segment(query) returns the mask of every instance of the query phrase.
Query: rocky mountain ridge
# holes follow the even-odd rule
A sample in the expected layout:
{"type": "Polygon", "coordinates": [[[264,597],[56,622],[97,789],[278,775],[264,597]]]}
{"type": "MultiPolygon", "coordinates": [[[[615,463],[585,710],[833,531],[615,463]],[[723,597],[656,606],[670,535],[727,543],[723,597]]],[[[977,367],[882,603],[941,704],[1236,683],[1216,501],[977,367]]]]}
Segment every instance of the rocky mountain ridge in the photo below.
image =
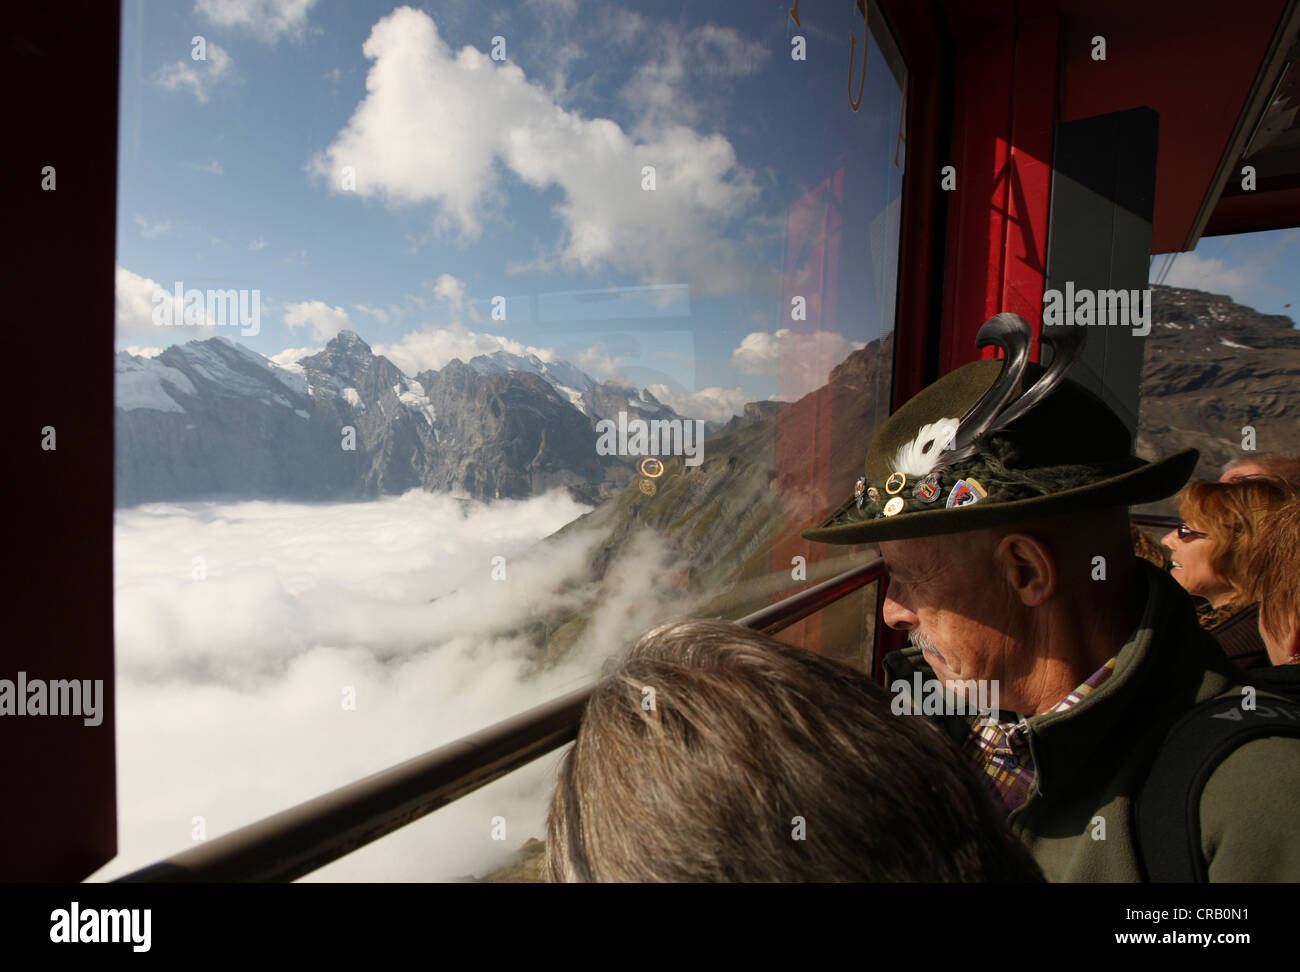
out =
{"type": "MultiPolygon", "coordinates": [[[[625,411],[633,418],[681,418],[646,390],[592,379],[573,365],[500,351],[408,377],[351,331],[343,331],[321,351],[284,368],[222,337],[170,347],[153,359],[117,354],[117,504],[201,498],[357,499],[422,488],[452,492],[467,498],[523,497],[561,485],[592,504],[611,498],[636,478],[633,461],[595,454],[595,423],[625,411]],[[343,448],[345,428],[355,430],[354,450],[343,448]]],[[[1213,478],[1227,461],[1244,455],[1242,428],[1253,428],[1257,451],[1300,452],[1300,334],[1289,317],[1261,314],[1224,296],[1183,288],[1153,287],[1153,327],[1145,347],[1137,447],[1147,458],[1193,447],[1203,453],[1196,475],[1213,478]]],[[[713,447],[747,431],[760,451],[764,436],[780,436],[795,456],[828,433],[798,418],[809,406],[756,401],[722,427],[710,425],[709,477],[718,455],[713,447]],[[785,429],[798,426],[805,439],[797,449],[785,429]]],[[[837,419],[862,409],[838,388],[846,377],[866,368],[875,388],[890,372],[874,344],[847,357],[819,392],[836,403],[830,435],[839,442],[848,426],[837,419]]],[[[789,487],[807,471],[807,462],[796,461],[778,474],[789,487]]],[[[828,503],[822,486],[809,482],[808,511],[828,503]]],[[[841,450],[824,441],[819,454],[840,457],[841,450]]]]}
{"type": "Polygon", "coordinates": [[[521,498],[562,486],[584,501],[596,504],[635,476],[632,459],[596,454],[596,423],[625,411],[633,418],[682,419],[650,393],[614,382],[598,382],[571,364],[497,352],[409,377],[352,331],[343,331],[318,352],[284,367],[223,337],[169,347],[154,359],[117,353],[116,502],[119,506],[162,500],[250,498],[312,500],[358,499],[422,488],[478,499],[521,498]]]}
{"type": "Polygon", "coordinates": [[[1186,288],[1154,287],[1152,321],[1143,363],[1137,447],[1144,458],[1167,455],[1189,447],[1202,452],[1195,476],[1216,479],[1227,462],[1250,454],[1243,446],[1244,428],[1253,428],[1255,451],[1300,454],[1300,333],[1289,316],[1261,314],[1224,296],[1186,288]]]}

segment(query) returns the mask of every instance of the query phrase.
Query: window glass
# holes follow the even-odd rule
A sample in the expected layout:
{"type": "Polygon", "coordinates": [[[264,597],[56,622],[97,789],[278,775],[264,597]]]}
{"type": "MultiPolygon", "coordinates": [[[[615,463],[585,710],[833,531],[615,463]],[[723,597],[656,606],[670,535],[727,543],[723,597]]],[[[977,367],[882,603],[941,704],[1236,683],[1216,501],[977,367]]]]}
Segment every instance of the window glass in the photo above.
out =
{"type": "MultiPolygon", "coordinates": [[[[1138,453],[1148,458],[1194,447],[1201,453],[1194,478],[1218,479],[1229,463],[1248,461],[1253,453],[1300,454],[1300,345],[1293,302],[1296,268],[1300,259],[1300,230],[1286,230],[1203,238],[1193,252],[1155,256],[1152,261],[1152,330],[1145,340],[1139,418],[1138,453]]],[[[1143,508],[1147,512],[1177,513],[1176,501],[1172,498],[1143,508]]]]}
{"type": "MultiPolygon", "coordinates": [[[[903,172],[907,72],[874,6],[809,5],[759,11],[748,3],[544,1],[391,4],[183,5],[135,1],[123,8],[117,291],[115,554],[121,856],[98,875],[109,879],[455,739],[590,681],[604,660],[653,623],[689,615],[737,618],[860,563],[872,550],[814,547],[797,536],[848,497],[890,398],[903,172]]],[[[487,874],[540,833],[554,757],[547,758],[316,874],[315,879],[428,880],[487,874]]],[[[782,635],[858,666],[870,664],[874,585],[782,635]]]]}

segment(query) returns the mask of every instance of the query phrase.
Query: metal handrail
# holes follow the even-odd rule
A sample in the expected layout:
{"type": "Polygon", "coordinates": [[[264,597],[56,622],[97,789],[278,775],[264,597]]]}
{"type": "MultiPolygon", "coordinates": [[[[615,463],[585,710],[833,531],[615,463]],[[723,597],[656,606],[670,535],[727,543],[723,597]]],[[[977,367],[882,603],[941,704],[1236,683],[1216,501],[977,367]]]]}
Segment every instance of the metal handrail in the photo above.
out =
{"type": "MultiPolygon", "coordinates": [[[[595,687],[594,683],[434,750],[290,808],[117,879],[121,882],[273,882],[294,880],[396,830],[574,740],[587,701],[595,687]]],[[[884,560],[875,559],[739,619],[736,623],[769,634],[783,629],[885,575],[884,560]]]]}

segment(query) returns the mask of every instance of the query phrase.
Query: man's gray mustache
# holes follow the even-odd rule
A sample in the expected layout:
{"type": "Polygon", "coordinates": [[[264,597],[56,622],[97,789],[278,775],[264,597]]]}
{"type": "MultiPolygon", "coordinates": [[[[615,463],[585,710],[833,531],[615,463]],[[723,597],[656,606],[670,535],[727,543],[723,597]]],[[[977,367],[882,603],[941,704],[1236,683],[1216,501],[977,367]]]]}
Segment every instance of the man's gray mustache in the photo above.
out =
{"type": "Polygon", "coordinates": [[[944,655],[929,638],[915,631],[909,635],[912,644],[923,652],[936,656],[941,660],[946,660],[944,655]]]}

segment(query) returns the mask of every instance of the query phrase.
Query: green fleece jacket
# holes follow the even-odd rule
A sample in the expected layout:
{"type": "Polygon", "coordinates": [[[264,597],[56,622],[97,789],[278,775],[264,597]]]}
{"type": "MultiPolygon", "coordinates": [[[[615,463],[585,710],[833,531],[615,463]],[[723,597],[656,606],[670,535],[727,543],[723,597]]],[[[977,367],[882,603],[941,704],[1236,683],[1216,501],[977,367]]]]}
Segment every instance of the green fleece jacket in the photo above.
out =
{"type": "MultiPolygon", "coordinates": [[[[1098,688],[1066,711],[1029,717],[1029,747],[1038,774],[1026,803],[1008,816],[1010,826],[1032,853],[1049,881],[1141,881],[1142,875],[1136,843],[1135,801],[1161,741],[1178,716],[1194,705],[1237,688],[1239,677],[1213,638],[1198,625],[1191,599],[1173,579],[1152,565],[1139,560],[1147,586],[1146,606],[1136,631],[1120,649],[1114,673],[1098,688]]],[[[1205,786],[1200,806],[1202,843],[1211,881],[1300,881],[1300,749],[1300,737],[1268,737],[1243,744],[1220,764],[1205,786]]],[[[920,671],[927,680],[936,676],[911,646],[886,658],[890,684],[920,671]]],[[[933,717],[959,743],[969,734],[972,717],[956,715],[933,717]]]]}

